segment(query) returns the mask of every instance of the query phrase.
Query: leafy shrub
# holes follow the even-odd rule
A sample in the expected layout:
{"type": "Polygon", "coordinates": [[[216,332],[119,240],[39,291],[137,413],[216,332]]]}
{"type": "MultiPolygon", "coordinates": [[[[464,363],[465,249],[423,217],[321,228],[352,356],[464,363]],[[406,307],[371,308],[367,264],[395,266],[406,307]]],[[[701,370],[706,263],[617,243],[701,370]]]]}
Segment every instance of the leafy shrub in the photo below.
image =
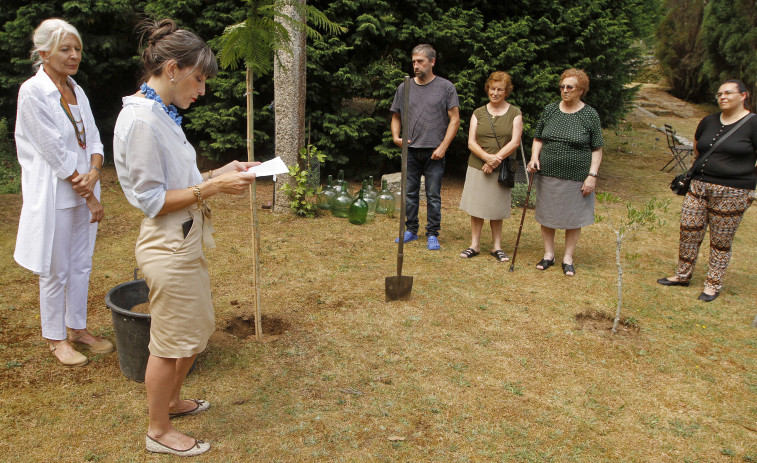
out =
{"type": "Polygon", "coordinates": [[[311,42],[308,47],[307,106],[312,123],[313,137],[320,149],[328,152],[332,169],[344,168],[349,176],[361,176],[399,170],[399,150],[391,141],[389,108],[404,74],[412,71],[410,52],[417,43],[431,43],[438,53],[434,73],[451,81],[458,91],[462,125],[448,151],[447,168],[449,173],[463,173],[467,154],[467,134],[471,111],[487,101],[483,85],[493,70],[507,70],[513,78],[514,89],[509,101],[523,111],[525,137],[530,138],[537,120],[546,104],[560,99],[557,89],[560,74],[569,67],[583,67],[591,78],[591,90],[587,95],[587,103],[597,109],[604,125],[613,125],[626,110],[635,91],[629,84],[635,74],[641,49],[640,39],[647,37],[657,22],[659,0],[599,0],[575,2],[543,1],[465,1],[457,2],[426,0],[397,1],[347,0],[314,0],[307,2],[323,10],[330,18],[348,28],[347,34],[311,42]],[[355,105],[369,101],[373,105],[355,105]]]}
{"type": "Polygon", "coordinates": [[[705,58],[705,51],[701,32],[704,9],[704,2],[693,0],[666,0],[667,13],[659,25],[656,32],[657,39],[656,54],[661,66],[663,74],[671,85],[671,93],[676,97],[689,100],[700,100],[704,98],[708,87],[708,82],[703,70],[705,58]]]}
{"type": "MultiPolygon", "coordinates": [[[[522,208],[525,203],[528,187],[528,185],[524,183],[516,183],[511,190],[512,207],[517,208],[522,208]]],[[[535,192],[533,187],[529,199],[528,208],[532,210],[535,206],[535,192]]]]}
{"type": "Polygon", "coordinates": [[[16,158],[15,145],[11,138],[12,134],[8,131],[8,121],[4,118],[0,118],[0,194],[16,194],[20,192],[21,188],[21,170],[16,158]]]}
{"type": "MultiPolygon", "coordinates": [[[[709,0],[706,4],[702,25],[702,38],[705,50],[704,71],[710,79],[712,85],[709,89],[711,93],[721,81],[728,79],[740,79],[751,89],[757,84],[757,61],[754,56],[757,45],[757,2],[745,0],[709,0]],[[740,13],[734,15],[735,10],[740,13]]],[[[757,96],[753,92],[751,101],[753,106],[757,103],[757,96]]]]}
{"type": "MultiPolygon", "coordinates": [[[[303,169],[298,165],[288,165],[289,174],[297,185],[293,188],[290,184],[286,183],[281,187],[281,191],[286,194],[290,201],[290,207],[295,214],[304,217],[313,218],[317,213],[316,197],[320,190],[320,186],[311,178],[311,172],[308,165],[303,169]]],[[[300,149],[300,158],[306,163],[314,158],[320,163],[325,161],[326,155],[320,151],[313,145],[309,145],[300,149]]]]}

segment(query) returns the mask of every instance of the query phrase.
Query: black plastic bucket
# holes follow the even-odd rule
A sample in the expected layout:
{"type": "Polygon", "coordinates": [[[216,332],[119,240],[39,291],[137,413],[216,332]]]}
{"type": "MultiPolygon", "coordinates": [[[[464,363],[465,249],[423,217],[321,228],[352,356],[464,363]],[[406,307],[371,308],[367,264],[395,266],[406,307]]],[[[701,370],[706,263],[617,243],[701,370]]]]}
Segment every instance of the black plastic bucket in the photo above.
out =
{"type": "Polygon", "coordinates": [[[149,289],[144,279],[137,279],[116,286],[106,293],[106,305],[111,310],[118,355],[120,370],[127,378],[139,382],[144,382],[147,363],[149,355],[148,345],[150,338],[150,330],[151,318],[149,314],[132,312],[131,309],[137,305],[148,302],[149,289]]]}

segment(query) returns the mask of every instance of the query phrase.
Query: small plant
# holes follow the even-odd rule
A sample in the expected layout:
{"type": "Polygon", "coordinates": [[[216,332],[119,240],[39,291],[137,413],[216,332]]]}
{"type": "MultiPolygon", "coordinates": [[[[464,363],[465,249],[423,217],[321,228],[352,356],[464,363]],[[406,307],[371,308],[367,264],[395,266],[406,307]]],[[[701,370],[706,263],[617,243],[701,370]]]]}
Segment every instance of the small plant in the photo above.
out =
{"type": "Polygon", "coordinates": [[[19,361],[13,360],[6,362],[6,368],[9,369],[13,368],[22,367],[23,365],[23,363],[19,361]]]}
{"type": "Polygon", "coordinates": [[[504,389],[510,392],[515,395],[520,396],[522,396],[524,391],[522,386],[520,382],[515,382],[513,383],[509,382],[505,382],[503,385],[504,389]]]}
{"type": "Polygon", "coordinates": [[[633,126],[630,122],[624,121],[619,121],[613,129],[618,141],[618,149],[622,152],[633,154],[634,140],[633,126]]]}
{"type": "MultiPolygon", "coordinates": [[[[285,183],[280,190],[290,199],[290,206],[296,215],[309,218],[315,217],[318,209],[315,200],[320,190],[320,186],[313,186],[319,182],[311,181],[311,173],[307,168],[303,169],[299,164],[288,166],[290,176],[294,179],[296,185],[294,188],[289,184],[285,183]]],[[[309,144],[299,150],[300,157],[306,164],[310,164],[308,161],[315,157],[319,163],[323,163],[326,157],[325,153],[320,152],[317,147],[309,144]]]]}
{"type": "MultiPolygon", "coordinates": [[[[527,194],[528,187],[528,183],[516,183],[511,190],[512,207],[520,208],[524,206],[527,194]]],[[[534,194],[529,197],[528,209],[532,209],[535,207],[534,200],[534,194]]]]}
{"type": "Polygon", "coordinates": [[[627,212],[626,217],[617,221],[613,220],[609,212],[608,204],[616,203],[621,200],[608,192],[601,192],[596,194],[596,201],[604,206],[606,215],[596,215],[597,222],[604,222],[615,233],[616,249],[616,263],[618,274],[617,295],[617,307],[612,329],[613,333],[617,333],[617,328],[620,321],[622,306],[622,292],[623,272],[621,255],[622,245],[624,241],[634,235],[639,229],[644,228],[651,230],[664,224],[664,220],[659,216],[657,212],[666,212],[669,204],[669,200],[659,201],[653,198],[640,210],[632,206],[630,202],[626,203],[627,212]]]}

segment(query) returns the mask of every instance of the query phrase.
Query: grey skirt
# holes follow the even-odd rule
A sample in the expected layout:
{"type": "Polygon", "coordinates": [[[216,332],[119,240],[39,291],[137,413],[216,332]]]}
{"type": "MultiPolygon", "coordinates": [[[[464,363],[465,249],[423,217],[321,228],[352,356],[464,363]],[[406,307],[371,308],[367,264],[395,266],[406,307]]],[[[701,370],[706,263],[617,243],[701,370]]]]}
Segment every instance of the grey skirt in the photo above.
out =
{"type": "Polygon", "coordinates": [[[562,179],[539,175],[535,175],[536,198],[535,219],[540,224],[547,227],[557,229],[575,229],[584,227],[594,223],[594,200],[595,196],[593,192],[589,195],[583,196],[581,192],[583,182],[562,179]]]}
{"type": "Polygon", "coordinates": [[[472,216],[488,220],[499,220],[509,218],[511,214],[511,190],[502,186],[498,181],[498,171],[490,174],[484,174],[481,170],[468,166],[459,208],[472,216]]]}

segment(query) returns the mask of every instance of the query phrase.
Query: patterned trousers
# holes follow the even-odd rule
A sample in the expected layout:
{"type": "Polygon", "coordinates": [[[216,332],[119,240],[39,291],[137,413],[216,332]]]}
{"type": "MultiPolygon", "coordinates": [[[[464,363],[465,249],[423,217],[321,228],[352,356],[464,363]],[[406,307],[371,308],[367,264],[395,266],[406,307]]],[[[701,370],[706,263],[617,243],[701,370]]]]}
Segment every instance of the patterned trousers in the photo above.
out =
{"type": "Polygon", "coordinates": [[[708,225],[710,229],[710,250],[709,267],[704,287],[719,293],[722,286],[722,280],[730,260],[732,241],[745,212],[753,201],[753,190],[734,188],[693,180],[683,203],[681,218],[678,268],[676,274],[680,282],[690,281],[701,245],[708,225]]]}

